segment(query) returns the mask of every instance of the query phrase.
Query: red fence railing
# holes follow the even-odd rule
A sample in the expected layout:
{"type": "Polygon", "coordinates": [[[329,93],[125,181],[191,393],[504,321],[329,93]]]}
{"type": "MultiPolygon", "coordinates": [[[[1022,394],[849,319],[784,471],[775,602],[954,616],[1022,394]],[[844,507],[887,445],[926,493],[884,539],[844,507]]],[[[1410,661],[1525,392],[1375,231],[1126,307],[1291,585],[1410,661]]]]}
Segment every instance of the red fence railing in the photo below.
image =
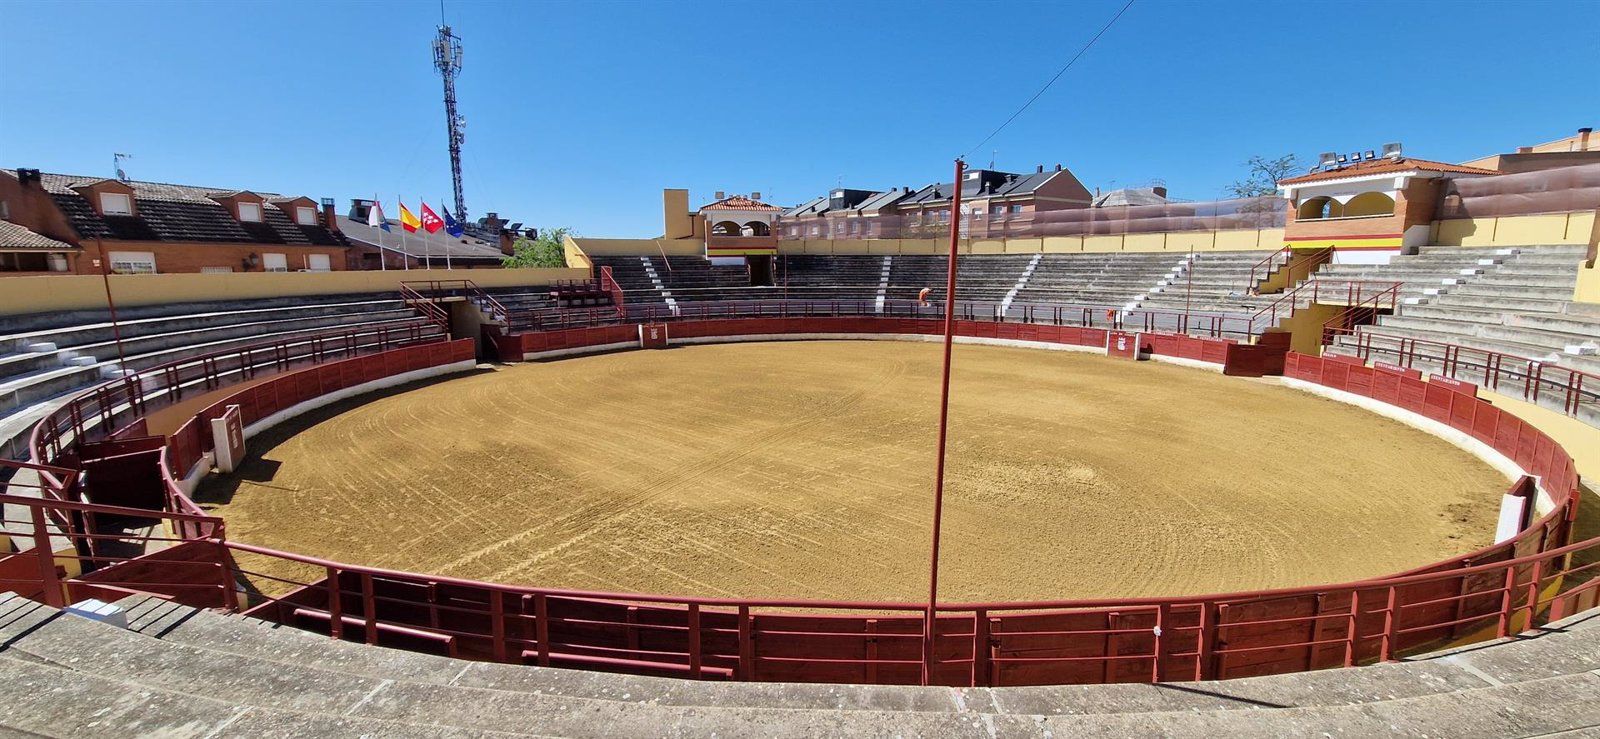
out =
{"type": "Polygon", "coordinates": [[[369,330],[353,329],[261,343],[167,363],[105,382],[80,394],[39,421],[32,430],[29,442],[31,460],[39,464],[58,459],[68,446],[79,441],[109,437],[133,421],[157,409],[171,405],[194,393],[204,393],[257,377],[362,354],[379,352],[412,344],[446,340],[418,321],[399,326],[369,330]]]}
{"type": "MultiPolygon", "coordinates": [[[[531,332],[639,323],[749,318],[826,317],[943,318],[944,304],[913,300],[885,300],[880,308],[873,297],[852,300],[816,299],[680,302],[675,312],[660,304],[632,304],[620,315],[607,307],[538,310],[521,314],[511,323],[514,331],[531,332]]],[[[1013,303],[1007,309],[997,302],[963,301],[956,303],[957,320],[1007,322],[1149,332],[1187,333],[1215,338],[1247,339],[1269,328],[1242,314],[1055,304],[1013,303]]]]}
{"type": "Polygon", "coordinates": [[[1582,409],[1593,413],[1589,423],[1600,421],[1600,375],[1521,356],[1437,341],[1384,334],[1381,330],[1329,327],[1324,334],[1324,346],[1333,346],[1340,337],[1350,338],[1353,344],[1342,347],[1364,360],[1382,361],[1406,368],[1419,367],[1450,378],[1474,383],[1495,392],[1515,396],[1536,404],[1558,408],[1568,416],[1579,416],[1582,409]]]}

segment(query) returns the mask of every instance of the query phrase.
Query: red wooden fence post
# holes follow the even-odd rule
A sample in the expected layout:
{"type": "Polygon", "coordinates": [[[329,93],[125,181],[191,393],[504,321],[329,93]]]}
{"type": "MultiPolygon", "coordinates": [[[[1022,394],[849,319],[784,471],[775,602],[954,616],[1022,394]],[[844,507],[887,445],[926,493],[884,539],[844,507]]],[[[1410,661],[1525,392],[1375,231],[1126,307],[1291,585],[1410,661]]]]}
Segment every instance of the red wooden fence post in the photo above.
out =
{"type": "Polygon", "coordinates": [[[1384,631],[1380,647],[1380,661],[1391,661],[1393,657],[1394,638],[1397,625],[1397,588],[1389,585],[1385,613],[1384,631]]]}
{"type": "Polygon", "coordinates": [[[503,593],[498,590],[490,589],[488,593],[490,600],[492,640],[493,653],[495,661],[504,663],[508,661],[503,593]]]}
{"type": "Polygon", "coordinates": [[[66,606],[65,599],[57,574],[54,555],[44,509],[41,505],[30,506],[33,531],[34,547],[37,558],[41,584],[46,605],[58,608],[66,606]]]}
{"type": "Polygon", "coordinates": [[[535,637],[537,641],[537,661],[540,666],[550,666],[550,635],[547,596],[543,593],[536,593],[534,597],[535,607],[535,637]]]}
{"type": "Polygon", "coordinates": [[[701,668],[702,664],[701,623],[699,605],[691,602],[688,606],[688,638],[689,664],[691,676],[697,679],[701,677],[702,673],[701,668]]]}
{"type": "Polygon", "coordinates": [[[328,605],[330,616],[330,637],[337,639],[343,639],[342,624],[341,591],[338,569],[329,565],[326,569],[326,577],[325,581],[327,590],[328,605]]]}
{"type": "Polygon", "coordinates": [[[378,637],[375,596],[371,574],[362,571],[360,577],[366,644],[376,644],[378,637]]]}

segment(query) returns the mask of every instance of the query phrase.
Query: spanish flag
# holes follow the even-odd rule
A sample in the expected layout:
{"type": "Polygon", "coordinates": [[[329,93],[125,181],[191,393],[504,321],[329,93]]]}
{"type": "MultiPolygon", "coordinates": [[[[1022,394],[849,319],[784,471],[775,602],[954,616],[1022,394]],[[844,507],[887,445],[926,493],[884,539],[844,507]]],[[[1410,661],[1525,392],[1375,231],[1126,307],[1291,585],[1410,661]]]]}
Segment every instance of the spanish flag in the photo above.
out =
{"type": "Polygon", "coordinates": [[[416,232],[421,224],[420,219],[414,214],[401,202],[399,204],[400,218],[400,222],[403,228],[407,232],[416,232]]]}

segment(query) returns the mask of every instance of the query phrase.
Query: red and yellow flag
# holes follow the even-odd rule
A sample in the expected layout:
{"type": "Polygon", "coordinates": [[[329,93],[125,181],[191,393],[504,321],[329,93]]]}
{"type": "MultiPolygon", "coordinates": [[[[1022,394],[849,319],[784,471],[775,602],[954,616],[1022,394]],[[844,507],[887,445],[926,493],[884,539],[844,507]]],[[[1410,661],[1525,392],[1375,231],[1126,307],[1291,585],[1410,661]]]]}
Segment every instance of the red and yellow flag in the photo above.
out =
{"type": "Polygon", "coordinates": [[[414,214],[401,202],[399,203],[400,221],[403,228],[406,232],[416,232],[421,224],[420,219],[414,214]]]}

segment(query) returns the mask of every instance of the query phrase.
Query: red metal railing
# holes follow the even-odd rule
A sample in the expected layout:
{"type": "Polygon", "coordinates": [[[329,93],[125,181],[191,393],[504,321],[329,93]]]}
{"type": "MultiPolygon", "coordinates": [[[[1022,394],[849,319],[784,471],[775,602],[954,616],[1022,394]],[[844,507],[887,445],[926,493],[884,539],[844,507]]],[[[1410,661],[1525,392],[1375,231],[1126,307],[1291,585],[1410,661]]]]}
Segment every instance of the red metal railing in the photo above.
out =
{"type": "Polygon", "coordinates": [[[31,461],[41,464],[58,458],[67,446],[83,440],[109,437],[149,412],[178,402],[191,393],[202,393],[267,374],[285,372],[292,368],[414,344],[448,339],[427,330],[425,325],[414,321],[402,326],[366,330],[352,329],[260,343],[159,365],[102,383],[78,395],[34,425],[29,443],[31,461]]]}
{"type": "MultiPolygon", "coordinates": [[[[800,299],[680,302],[675,312],[660,304],[631,304],[620,315],[607,307],[533,310],[519,314],[510,324],[514,331],[557,330],[641,322],[660,322],[730,318],[878,316],[893,318],[943,318],[943,304],[910,300],[887,299],[879,311],[874,297],[855,299],[800,299]]],[[[1096,306],[1014,303],[1005,311],[998,302],[966,301],[956,303],[956,318],[963,320],[1004,321],[1150,332],[1169,332],[1245,340],[1265,329],[1244,314],[1209,313],[1096,306]]]]}
{"type": "Polygon", "coordinates": [[[1328,303],[1336,301],[1340,304],[1352,306],[1386,295],[1391,295],[1389,310],[1393,310],[1394,302],[1402,283],[1386,281],[1342,280],[1312,280],[1302,282],[1253,314],[1250,321],[1254,333],[1273,327],[1296,312],[1301,304],[1328,303]]]}
{"type": "Polygon", "coordinates": [[[437,302],[433,296],[423,294],[414,286],[419,284],[426,285],[430,282],[402,282],[399,286],[399,292],[403,301],[432,323],[448,331],[450,326],[449,316],[447,310],[437,302]]]}
{"type": "Polygon", "coordinates": [[[1295,284],[1308,278],[1316,268],[1330,259],[1334,251],[1333,247],[1310,250],[1301,250],[1298,255],[1292,247],[1287,246],[1252,266],[1248,281],[1244,289],[1245,294],[1256,294],[1261,282],[1281,271],[1289,274],[1285,287],[1291,287],[1295,284]],[[1297,272],[1305,273],[1296,277],[1297,272]],[[1280,259],[1283,263],[1277,264],[1280,259]]]}
{"type": "Polygon", "coordinates": [[[610,266],[602,266],[600,279],[602,288],[610,294],[615,312],[620,317],[624,317],[628,314],[625,305],[624,291],[615,279],[610,266]]]}
{"type": "Polygon", "coordinates": [[[509,315],[509,311],[496,298],[485,291],[473,281],[468,279],[406,281],[401,283],[402,297],[417,296],[416,300],[426,302],[429,307],[444,310],[438,304],[439,299],[454,296],[464,297],[489,314],[495,320],[505,321],[509,315]]]}
{"type": "Polygon", "coordinates": [[[1391,335],[1362,328],[1333,326],[1324,331],[1324,346],[1333,346],[1341,336],[1354,339],[1354,345],[1347,347],[1363,360],[1383,361],[1406,368],[1422,367],[1449,378],[1472,382],[1495,392],[1516,396],[1533,403],[1547,405],[1553,403],[1565,414],[1576,417],[1586,405],[1600,418],[1600,375],[1521,356],[1438,341],[1391,335]]]}

